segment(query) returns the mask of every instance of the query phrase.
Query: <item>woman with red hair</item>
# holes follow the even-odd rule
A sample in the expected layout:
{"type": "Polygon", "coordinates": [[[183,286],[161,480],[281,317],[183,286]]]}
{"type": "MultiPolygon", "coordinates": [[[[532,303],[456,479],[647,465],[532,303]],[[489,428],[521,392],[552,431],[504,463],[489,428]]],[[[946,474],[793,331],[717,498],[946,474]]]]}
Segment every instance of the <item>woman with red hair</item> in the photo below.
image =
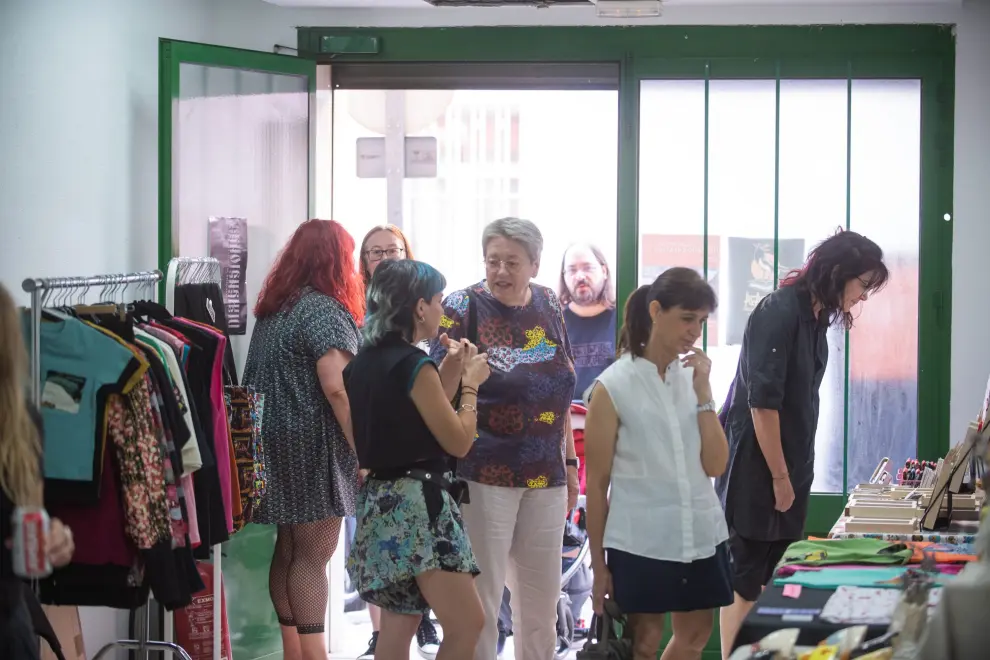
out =
{"type": "Polygon", "coordinates": [[[323,636],[328,596],[326,566],[336,548],[342,517],[354,515],[358,471],[348,401],[341,374],[359,347],[358,325],[364,317],[364,286],[354,264],[354,240],[338,222],[313,219],[300,225],[276,260],[263,285],[255,310],[256,320],[243,379],[265,398],[261,433],[266,453],[267,484],[265,496],[251,522],[278,525],[277,539],[269,577],[269,591],[281,628],[285,660],[326,660],[323,636]]]}

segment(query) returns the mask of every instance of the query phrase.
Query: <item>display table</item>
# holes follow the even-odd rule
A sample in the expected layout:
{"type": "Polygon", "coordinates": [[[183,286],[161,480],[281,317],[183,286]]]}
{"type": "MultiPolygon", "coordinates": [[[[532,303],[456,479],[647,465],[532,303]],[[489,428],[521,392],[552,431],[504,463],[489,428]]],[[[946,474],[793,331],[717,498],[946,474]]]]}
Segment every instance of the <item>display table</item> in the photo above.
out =
{"type": "MultiPolygon", "coordinates": [[[[744,622],[735,640],[734,648],[754,643],[773,631],[785,628],[799,628],[801,632],[798,641],[799,645],[814,646],[834,632],[849,627],[849,624],[833,623],[821,620],[818,615],[834,592],[830,589],[803,589],[797,598],[785,597],[783,587],[777,587],[770,584],[765,589],[744,622]],[[804,620],[788,620],[800,615],[796,614],[781,616],[780,610],[789,611],[806,610],[817,611],[813,614],[807,613],[804,620]],[[779,610],[773,614],[761,614],[761,610],[779,610]]],[[[867,639],[880,636],[886,632],[887,625],[869,626],[867,639]]]]}
{"type": "Polygon", "coordinates": [[[952,521],[944,531],[921,531],[909,534],[885,533],[851,533],[845,531],[846,516],[842,516],[835,523],[827,536],[831,539],[854,538],[872,538],[894,542],[904,542],[908,541],[921,542],[943,543],[956,545],[971,544],[975,542],[979,527],[979,521],[952,521]]]}
{"type": "MultiPolygon", "coordinates": [[[[796,584],[777,586],[772,582],[767,585],[743,623],[734,643],[734,649],[755,643],[773,631],[788,628],[800,629],[798,645],[815,645],[833,633],[853,625],[864,624],[868,626],[867,639],[883,635],[888,629],[889,621],[881,624],[870,618],[842,623],[823,619],[820,615],[835,592],[836,588],[819,588],[808,586],[798,589],[796,584]],[[791,587],[789,596],[784,596],[787,586],[791,587]]],[[[948,556],[973,545],[980,523],[967,521],[954,522],[944,531],[907,534],[877,533],[846,533],[844,526],[845,518],[839,518],[829,534],[829,540],[867,538],[889,543],[907,543],[911,542],[941,544],[930,549],[948,556]]],[[[830,577],[842,576],[846,569],[824,565],[819,570],[829,572],[830,577]]],[[[867,587],[861,583],[857,587],[854,573],[863,571],[849,571],[850,581],[843,589],[867,587]]],[[[863,570],[884,569],[879,565],[863,564],[863,570]]],[[[951,557],[937,561],[953,562],[951,557]]],[[[889,564],[890,568],[898,568],[900,564],[889,564]]],[[[824,586],[833,587],[842,581],[824,586]]],[[[876,582],[877,589],[885,583],[876,582]]],[[[958,562],[968,561],[959,556],[958,562]]],[[[876,615],[876,607],[870,611],[876,615]]]]}

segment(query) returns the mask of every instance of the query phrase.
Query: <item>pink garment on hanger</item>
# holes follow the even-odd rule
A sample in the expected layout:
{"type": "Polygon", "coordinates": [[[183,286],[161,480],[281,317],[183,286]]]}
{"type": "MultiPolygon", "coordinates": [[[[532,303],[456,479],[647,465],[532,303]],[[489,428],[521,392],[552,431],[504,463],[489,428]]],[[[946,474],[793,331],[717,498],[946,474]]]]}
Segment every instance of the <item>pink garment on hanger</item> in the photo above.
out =
{"type": "Polygon", "coordinates": [[[225,335],[211,326],[180,317],[174,317],[174,320],[208,332],[218,340],[218,344],[214,359],[210,390],[213,413],[214,441],[217,467],[228,533],[234,533],[231,473],[229,469],[232,449],[229,431],[229,422],[223,390],[223,361],[227,340],[225,335]]]}
{"type": "Polygon", "coordinates": [[[201,544],[196,507],[194,484],[192,474],[186,474],[181,477],[181,483],[185,499],[186,509],[186,516],[188,524],[188,534],[190,543],[193,548],[197,547],[201,544]]]}

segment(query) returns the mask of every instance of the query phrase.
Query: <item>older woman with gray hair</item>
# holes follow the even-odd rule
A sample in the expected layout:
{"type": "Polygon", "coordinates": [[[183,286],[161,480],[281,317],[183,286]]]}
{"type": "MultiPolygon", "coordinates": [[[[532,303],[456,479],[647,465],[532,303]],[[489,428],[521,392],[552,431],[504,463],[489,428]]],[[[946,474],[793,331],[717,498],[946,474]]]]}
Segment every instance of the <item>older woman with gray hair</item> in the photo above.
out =
{"type": "Polygon", "coordinates": [[[486,275],[485,280],[446,296],[440,330],[445,336],[431,342],[431,354],[438,364],[445,355],[448,342],[466,339],[487,355],[492,374],[478,393],[477,439],[467,456],[458,462],[457,475],[469,483],[470,502],[462,506],[464,522],[481,571],[475,582],[485,611],[485,624],[474,654],[475,660],[491,660],[495,655],[498,636],[497,618],[504,587],[508,582],[512,595],[516,660],[545,660],[553,656],[556,643],[556,607],[560,589],[560,556],[566,513],[575,505],[578,493],[577,464],[568,412],[575,385],[575,375],[560,302],[552,289],[531,282],[539,271],[543,240],[540,231],[531,221],[504,217],[489,224],[481,235],[486,275]]]}

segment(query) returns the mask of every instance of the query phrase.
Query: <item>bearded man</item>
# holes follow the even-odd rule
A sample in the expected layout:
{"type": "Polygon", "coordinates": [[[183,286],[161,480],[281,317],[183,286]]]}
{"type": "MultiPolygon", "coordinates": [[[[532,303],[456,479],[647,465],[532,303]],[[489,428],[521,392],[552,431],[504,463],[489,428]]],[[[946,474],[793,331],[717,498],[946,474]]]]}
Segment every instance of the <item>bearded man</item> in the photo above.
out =
{"type": "Polygon", "coordinates": [[[585,392],[599,374],[615,360],[616,322],[615,289],[611,271],[601,250],[596,246],[584,242],[571,245],[564,253],[561,266],[558,296],[564,308],[564,321],[572,348],[577,379],[574,396],[575,400],[582,399],[585,392]]]}

